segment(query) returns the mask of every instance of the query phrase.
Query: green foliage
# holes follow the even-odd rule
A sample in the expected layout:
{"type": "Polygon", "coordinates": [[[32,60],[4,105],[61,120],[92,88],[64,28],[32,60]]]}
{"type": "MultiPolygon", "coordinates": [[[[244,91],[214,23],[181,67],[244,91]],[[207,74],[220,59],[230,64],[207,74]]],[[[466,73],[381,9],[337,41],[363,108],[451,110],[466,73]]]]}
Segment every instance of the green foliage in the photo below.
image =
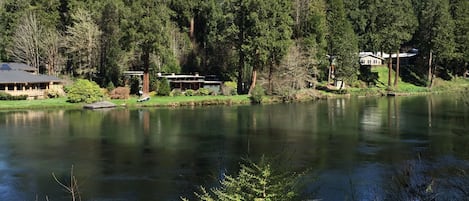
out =
{"type": "MultiPolygon", "coordinates": [[[[237,176],[224,175],[224,179],[220,183],[220,187],[207,190],[203,187],[200,188],[200,193],[195,193],[199,201],[228,201],[235,200],[258,201],[286,201],[297,200],[299,197],[297,186],[299,178],[299,175],[280,171],[272,166],[272,163],[264,158],[263,157],[259,163],[255,163],[251,161],[246,161],[240,165],[240,169],[237,176]]],[[[183,200],[187,200],[184,197],[183,200]]]]}
{"type": "Polygon", "coordinates": [[[171,91],[170,96],[172,97],[183,96],[184,95],[180,89],[175,89],[171,91]]]}
{"type": "Polygon", "coordinates": [[[356,78],[358,70],[358,58],[357,54],[358,50],[358,43],[357,38],[353,30],[350,22],[346,19],[346,15],[343,0],[329,0],[328,2],[329,10],[327,16],[328,24],[330,28],[329,33],[328,43],[330,47],[329,53],[334,59],[335,64],[336,68],[335,73],[335,77],[346,81],[350,83],[357,79],[356,78]]]}
{"type": "Polygon", "coordinates": [[[376,36],[379,36],[378,43],[384,51],[390,52],[394,52],[398,50],[403,43],[409,41],[414,33],[417,26],[417,19],[413,12],[412,5],[410,0],[385,0],[377,4],[379,11],[380,11],[376,21],[376,26],[378,31],[376,36]]]}
{"type": "Polygon", "coordinates": [[[185,95],[186,96],[194,96],[195,95],[195,91],[191,89],[187,89],[187,91],[186,89],[184,93],[185,95]]]}
{"type": "Polygon", "coordinates": [[[222,86],[222,94],[226,96],[237,95],[237,83],[235,82],[224,82],[222,86]]]}
{"type": "Polygon", "coordinates": [[[132,77],[130,80],[130,93],[133,94],[138,94],[141,89],[141,82],[139,78],[137,77],[132,77]]]}
{"type": "Polygon", "coordinates": [[[75,82],[71,87],[67,95],[67,101],[73,103],[80,103],[82,102],[87,103],[91,103],[96,102],[102,100],[103,97],[104,99],[104,94],[100,87],[95,82],[83,79],[79,79],[75,81],[75,82]]]}
{"type": "Polygon", "coordinates": [[[114,90],[115,88],[115,87],[112,81],[111,81],[107,84],[106,88],[108,92],[110,92],[114,90]]]}
{"type": "Polygon", "coordinates": [[[26,95],[12,96],[12,95],[5,92],[0,92],[0,100],[26,100],[28,97],[28,95],[26,95]]]}
{"type": "Polygon", "coordinates": [[[263,87],[259,85],[257,85],[252,92],[250,98],[252,103],[257,104],[263,103],[262,102],[263,98],[265,95],[265,91],[263,87]]]}
{"type": "Polygon", "coordinates": [[[170,87],[169,82],[166,78],[163,78],[159,80],[158,83],[157,95],[162,96],[169,96],[171,92],[171,91],[170,87]]]}
{"type": "Polygon", "coordinates": [[[195,95],[200,96],[207,96],[213,94],[211,93],[215,93],[210,89],[204,88],[199,88],[195,93],[195,95]]]}
{"type": "Polygon", "coordinates": [[[64,95],[62,91],[58,89],[54,88],[53,88],[46,90],[45,95],[46,96],[49,98],[58,98],[64,95]]]}

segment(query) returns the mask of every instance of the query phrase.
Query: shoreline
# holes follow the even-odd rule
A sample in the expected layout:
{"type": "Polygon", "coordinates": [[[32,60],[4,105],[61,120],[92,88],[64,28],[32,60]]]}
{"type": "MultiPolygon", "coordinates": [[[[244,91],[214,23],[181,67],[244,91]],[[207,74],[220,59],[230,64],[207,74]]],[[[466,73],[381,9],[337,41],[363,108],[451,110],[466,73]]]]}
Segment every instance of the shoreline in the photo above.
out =
{"type": "MultiPolygon", "coordinates": [[[[191,96],[169,97],[151,97],[149,101],[143,102],[137,102],[138,97],[134,97],[124,100],[105,100],[115,104],[119,108],[167,108],[190,107],[219,106],[248,105],[252,104],[248,95],[237,95],[235,96],[191,96]]],[[[358,98],[375,97],[417,96],[437,94],[469,92],[469,88],[464,87],[453,90],[437,90],[424,92],[420,91],[416,92],[407,92],[383,91],[372,89],[362,89],[358,92],[350,92],[345,94],[341,94],[316,90],[301,91],[287,99],[277,96],[264,96],[261,104],[293,103],[298,102],[306,102],[318,100],[323,100],[341,98],[360,97],[358,98]]],[[[0,111],[15,110],[30,110],[63,109],[83,109],[86,103],[68,103],[66,97],[60,98],[36,100],[6,101],[0,101],[0,111]]]]}

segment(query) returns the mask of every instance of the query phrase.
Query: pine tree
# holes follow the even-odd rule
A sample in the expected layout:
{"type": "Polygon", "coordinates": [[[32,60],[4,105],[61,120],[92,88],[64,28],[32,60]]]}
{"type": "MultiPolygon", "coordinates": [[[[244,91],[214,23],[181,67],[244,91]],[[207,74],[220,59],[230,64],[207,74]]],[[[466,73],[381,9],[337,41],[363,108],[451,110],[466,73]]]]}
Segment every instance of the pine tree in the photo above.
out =
{"type": "Polygon", "coordinates": [[[229,5],[229,11],[227,15],[227,20],[233,22],[231,27],[227,27],[227,34],[238,53],[239,62],[238,63],[238,93],[244,93],[244,86],[246,67],[251,73],[251,83],[249,88],[249,92],[256,86],[257,72],[273,65],[278,64],[285,54],[290,44],[290,40],[292,32],[291,27],[292,20],[289,14],[290,8],[290,4],[285,0],[276,0],[272,1],[266,0],[232,0],[229,5]]]}
{"type": "MultiPolygon", "coordinates": [[[[327,18],[329,30],[328,43],[328,49],[329,55],[335,59],[335,70],[334,74],[336,77],[336,79],[344,80],[349,82],[353,82],[356,78],[358,70],[358,45],[357,38],[352,28],[351,23],[347,20],[345,11],[344,6],[343,0],[328,0],[328,6],[327,18]]],[[[329,70],[331,73],[332,69],[329,70]]]]}
{"type": "Polygon", "coordinates": [[[422,9],[419,14],[419,27],[418,34],[420,55],[428,58],[428,83],[430,88],[431,86],[434,69],[432,67],[434,62],[438,65],[444,65],[444,63],[448,63],[453,57],[455,47],[454,36],[454,23],[450,15],[449,2],[448,0],[426,0],[422,2],[422,9]]]}
{"type": "Polygon", "coordinates": [[[469,7],[469,1],[465,0],[455,0],[452,5],[452,13],[454,20],[456,29],[454,29],[456,45],[455,56],[456,61],[459,68],[452,70],[460,73],[464,72],[465,73],[469,66],[469,11],[468,13],[469,7]]]}
{"type": "Polygon", "coordinates": [[[165,1],[153,1],[139,0],[137,1],[125,1],[125,5],[130,9],[125,13],[129,15],[127,19],[123,20],[122,30],[125,30],[123,38],[125,45],[128,50],[132,49],[140,52],[140,68],[144,70],[143,87],[143,91],[146,95],[150,89],[150,72],[151,58],[152,54],[156,54],[161,60],[175,59],[166,55],[171,54],[169,50],[169,33],[168,29],[170,21],[170,11],[165,1]]]}
{"type": "MultiPolygon", "coordinates": [[[[414,15],[412,6],[410,0],[384,0],[378,3],[378,10],[380,10],[380,14],[377,16],[376,27],[378,30],[377,34],[379,36],[377,41],[380,47],[385,51],[389,53],[388,74],[388,87],[391,87],[391,75],[392,69],[391,52],[399,52],[401,45],[405,42],[409,41],[415,31],[417,24],[416,16],[414,15]]],[[[396,74],[395,78],[394,87],[397,87],[397,82],[399,74],[399,69],[397,64],[396,69],[396,74]]]]}
{"type": "Polygon", "coordinates": [[[111,1],[104,6],[102,12],[101,19],[99,24],[101,28],[102,32],[100,43],[100,55],[99,76],[101,79],[100,85],[104,86],[110,82],[118,86],[120,85],[121,67],[118,62],[121,61],[122,52],[120,47],[119,40],[122,34],[119,26],[120,18],[121,18],[120,14],[121,10],[115,2],[111,1]]]}
{"type": "Polygon", "coordinates": [[[269,160],[262,158],[258,164],[251,161],[246,161],[242,163],[239,172],[237,176],[225,175],[218,188],[213,188],[208,191],[201,186],[200,193],[195,193],[199,201],[237,201],[242,200],[251,201],[262,200],[289,201],[298,199],[297,183],[300,175],[297,174],[284,172],[274,168],[269,160]]]}

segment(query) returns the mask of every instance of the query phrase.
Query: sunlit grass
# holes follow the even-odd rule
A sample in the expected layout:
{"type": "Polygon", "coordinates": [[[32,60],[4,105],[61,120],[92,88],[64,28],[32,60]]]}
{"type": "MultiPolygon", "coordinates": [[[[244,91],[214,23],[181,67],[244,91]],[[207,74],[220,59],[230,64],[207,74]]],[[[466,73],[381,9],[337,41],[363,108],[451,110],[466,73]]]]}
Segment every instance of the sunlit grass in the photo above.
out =
{"type": "MultiPolygon", "coordinates": [[[[151,97],[149,101],[142,102],[138,102],[139,97],[132,97],[126,100],[107,100],[120,106],[133,107],[169,106],[210,105],[218,105],[245,104],[250,102],[248,95],[239,95],[237,96],[187,96],[167,97],[163,97],[155,96],[151,97]]],[[[65,97],[62,98],[34,100],[0,101],[0,109],[35,109],[58,108],[82,108],[84,104],[82,103],[69,103],[65,97]]]]}
{"type": "Polygon", "coordinates": [[[52,99],[30,100],[18,100],[6,101],[4,100],[0,101],[0,109],[28,109],[35,108],[33,109],[54,108],[75,108],[82,107],[82,104],[78,104],[68,103],[66,98],[54,98],[56,99],[52,99]]]}
{"type": "MultiPolygon", "coordinates": [[[[391,86],[391,90],[395,92],[427,92],[430,90],[426,87],[424,87],[413,85],[415,84],[404,82],[399,76],[398,83],[397,89],[391,86]]],[[[388,68],[385,66],[380,66],[378,67],[374,67],[370,70],[373,72],[377,72],[378,74],[378,80],[376,86],[377,88],[386,89],[389,87],[387,86],[388,80],[388,68]]],[[[391,82],[392,85],[394,84],[395,71],[392,71],[391,82]]]]}
{"type": "Polygon", "coordinates": [[[150,100],[143,102],[138,102],[139,97],[132,97],[126,100],[112,100],[112,102],[118,105],[135,106],[168,106],[191,105],[199,105],[222,104],[238,104],[249,103],[249,99],[248,95],[240,95],[236,96],[177,96],[173,97],[163,96],[154,96],[150,98],[150,100]]]}

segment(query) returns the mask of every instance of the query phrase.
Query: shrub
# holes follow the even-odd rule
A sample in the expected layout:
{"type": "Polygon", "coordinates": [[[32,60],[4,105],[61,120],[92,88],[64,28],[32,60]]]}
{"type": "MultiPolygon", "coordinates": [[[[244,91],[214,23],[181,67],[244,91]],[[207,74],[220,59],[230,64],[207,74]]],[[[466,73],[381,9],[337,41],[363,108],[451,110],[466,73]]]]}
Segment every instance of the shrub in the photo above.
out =
{"type": "Polygon", "coordinates": [[[11,96],[11,99],[9,100],[27,100],[28,96],[29,95],[20,95],[18,96],[11,96]]]}
{"type": "Polygon", "coordinates": [[[45,96],[47,96],[49,98],[57,98],[64,95],[62,91],[58,89],[52,88],[45,91],[45,96]]]}
{"type": "Polygon", "coordinates": [[[170,92],[170,96],[174,97],[179,96],[180,96],[184,95],[180,89],[175,89],[170,92]]]}
{"type": "Polygon", "coordinates": [[[0,100],[10,100],[11,99],[11,95],[5,92],[0,92],[0,100]]]}
{"type": "Polygon", "coordinates": [[[78,79],[71,87],[67,95],[68,96],[68,100],[66,101],[73,103],[78,103],[82,102],[89,103],[95,102],[101,100],[104,96],[104,94],[100,87],[94,82],[92,81],[82,79],[78,79]]]}
{"type": "Polygon", "coordinates": [[[194,96],[195,95],[195,91],[191,89],[189,89],[184,92],[185,96],[194,96]]]}
{"type": "Polygon", "coordinates": [[[198,89],[195,93],[196,95],[201,96],[207,96],[212,94],[213,92],[213,90],[205,88],[202,88],[198,89]]]}
{"type": "Polygon", "coordinates": [[[107,91],[110,92],[111,92],[116,88],[112,81],[110,81],[106,87],[107,91]]]}
{"type": "Polygon", "coordinates": [[[166,78],[162,78],[162,79],[158,81],[158,85],[157,94],[160,96],[169,96],[171,92],[171,88],[170,87],[169,82],[166,78]]]}
{"type": "Polygon", "coordinates": [[[130,80],[130,93],[133,94],[138,94],[141,89],[140,88],[140,79],[136,77],[132,77],[130,80]]]}
{"type": "MultiPolygon", "coordinates": [[[[271,163],[263,157],[260,162],[256,163],[249,161],[242,163],[238,174],[234,176],[228,175],[224,175],[223,179],[220,182],[220,187],[215,187],[207,190],[203,187],[200,187],[200,192],[195,192],[197,199],[201,201],[216,200],[225,200],[225,198],[236,198],[232,200],[248,200],[252,201],[261,200],[269,200],[282,201],[299,200],[300,196],[299,190],[300,184],[301,174],[292,173],[272,167],[271,163]]],[[[181,199],[185,201],[189,200],[185,198],[181,199]]]]}
{"type": "Polygon", "coordinates": [[[235,95],[237,95],[237,83],[235,82],[225,82],[222,87],[222,94],[226,96],[235,95]]]}
{"type": "Polygon", "coordinates": [[[26,95],[12,96],[12,95],[5,92],[0,92],[0,100],[26,100],[28,97],[28,95],[26,95]]]}
{"type": "Polygon", "coordinates": [[[251,93],[251,97],[250,95],[251,102],[255,104],[259,104],[262,103],[263,96],[265,95],[265,91],[264,90],[260,85],[256,85],[252,92],[251,93]]]}
{"type": "Polygon", "coordinates": [[[110,96],[111,99],[128,99],[130,95],[130,89],[126,87],[118,87],[111,91],[110,96]]]}

